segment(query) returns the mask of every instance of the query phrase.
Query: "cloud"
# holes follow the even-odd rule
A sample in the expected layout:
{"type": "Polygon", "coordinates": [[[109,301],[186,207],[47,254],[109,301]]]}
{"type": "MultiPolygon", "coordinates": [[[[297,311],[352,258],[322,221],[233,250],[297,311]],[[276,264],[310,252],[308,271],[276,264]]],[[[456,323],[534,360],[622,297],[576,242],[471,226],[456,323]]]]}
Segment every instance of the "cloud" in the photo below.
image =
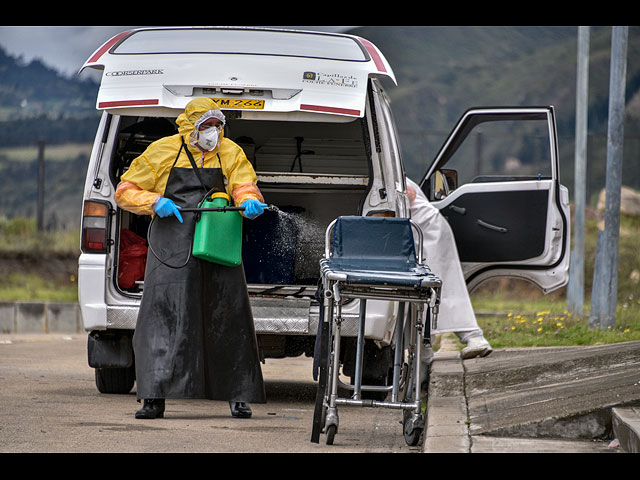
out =
{"type": "Polygon", "coordinates": [[[117,26],[104,27],[84,26],[1,26],[0,31],[0,45],[10,54],[14,56],[21,56],[27,61],[39,58],[44,64],[53,68],[68,76],[77,74],[82,65],[95,49],[114,35],[129,28],[117,26]]]}
{"type": "MultiPolygon", "coordinates": [[[[67,76],[75,75],[93,52],[113,36],[123,31],[137,27],[125,26],[0,26],[0,45],[10,54],[14,56],[21,56],[27,61],[39,59],[46,65],[55,69],[67,76]]],[[[284,26],[274,28],[286,28],[316,30],[337,32],[346,30],[354,27],[340,26],[325,26],[301,27],[284,26]]]]}

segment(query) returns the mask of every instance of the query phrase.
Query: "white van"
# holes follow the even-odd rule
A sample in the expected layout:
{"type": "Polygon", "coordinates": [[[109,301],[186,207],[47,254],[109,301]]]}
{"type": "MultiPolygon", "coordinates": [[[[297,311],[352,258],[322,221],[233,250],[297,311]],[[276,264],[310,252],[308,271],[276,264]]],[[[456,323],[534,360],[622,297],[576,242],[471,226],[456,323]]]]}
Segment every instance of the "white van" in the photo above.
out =
{"type": "MultiPolygon", "coordinates": [[[[407,217],[409,210],[401,151],[388,99],[379,78],[396,79],[383,54],[367,40],[351,35],[255,28],[183,27],[136,29],[119,34],[97,49],[82,67],[103,70],[96,108],[103,111],[90,159],[85,187],[79,276],[79,297],[84,327],[89,334],[88,355],[100,392],[125,393],[134,385],[134,359],[131,342],[144,285],[139,249],[144,243],[150,218],[119,209],[113,199],[114,190],[131,161],[153,141],[176,132],[175,119],[194,96],[214,97],[227,116],[225,135],[243,147],[257,173],[258,183],[267,203],[278,206],[280,213],[270,212],[243,224],[243,259],[262,358],[312,355],[318,326],[318,305],[315,298],[326,226],[339,215],[374,215],[407,217]]],[[[452,223],[470,287],[493,276],[515,275],[532,281],[548,292],[567,282],[569,229],[567,191],[559,183],[554,113],[552,107],[469,110],[464,116],[422,180],[423,190],[452,223]],[[507,152],[488,151],[486,165],[477,165],[464,157],[472,150],[462,138],[476,126],[500,125],[500,146],[507,152]],[[535,156],[513,157],[513,125],[546,139],[531,149],[535,156]],[[495,158],[506,159],[511,170],[503,171],[495,158]],[[529,124],[542,125],[541,130],[530,131],[529,124]]],[[[392,340],[397,304],[371,300],[367,309],[364,381],[385,382],[392,363],[392,340]]],[[[359,302],[353,301],[343,308],[344,374],[352,375],[359,302]]]]}

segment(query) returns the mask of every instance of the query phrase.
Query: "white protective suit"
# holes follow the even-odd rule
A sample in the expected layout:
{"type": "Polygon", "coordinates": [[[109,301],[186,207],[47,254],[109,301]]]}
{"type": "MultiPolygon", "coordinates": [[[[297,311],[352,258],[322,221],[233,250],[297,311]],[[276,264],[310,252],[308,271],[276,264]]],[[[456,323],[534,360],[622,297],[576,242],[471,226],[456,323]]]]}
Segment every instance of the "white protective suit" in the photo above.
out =
{"type": "Polygon", "coordinates": [[[423,259],[433,273],[441,279],[442,285],[439,313],[437,319],[437,329],[431,331],[432,335],[450,332],[455,332],[463,343],[467,344],[470,337],[483,337],[482,331],[478,326],[463,274],[453,233],[446,219],[441,215],[439,210],[430,203],[418,185],[407,177],[407,188],[410,200],[410,211],[411,219],[418,224],[423,233],[423,259]],[[411,190],[415,190],[415,199],[413,194],[411,190]]]}

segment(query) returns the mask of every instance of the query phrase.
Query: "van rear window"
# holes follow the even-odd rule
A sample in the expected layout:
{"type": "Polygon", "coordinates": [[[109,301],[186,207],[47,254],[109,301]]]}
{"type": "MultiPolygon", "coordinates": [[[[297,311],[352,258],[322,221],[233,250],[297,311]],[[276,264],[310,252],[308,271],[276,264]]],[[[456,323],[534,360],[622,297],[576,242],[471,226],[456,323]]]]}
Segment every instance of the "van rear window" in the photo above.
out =
{"type": "Polygon", "coordinates": [[[186,28],[184,29],[163,29],[138,31],[127,37],[109,53],[114,54],[200,54],[204,53],[227,54],[245,54],[302,57],[350,61],[368,61],[368,56],[365,50],[352,38],[338,35],[306,32],[263,30],[186,28]]]}

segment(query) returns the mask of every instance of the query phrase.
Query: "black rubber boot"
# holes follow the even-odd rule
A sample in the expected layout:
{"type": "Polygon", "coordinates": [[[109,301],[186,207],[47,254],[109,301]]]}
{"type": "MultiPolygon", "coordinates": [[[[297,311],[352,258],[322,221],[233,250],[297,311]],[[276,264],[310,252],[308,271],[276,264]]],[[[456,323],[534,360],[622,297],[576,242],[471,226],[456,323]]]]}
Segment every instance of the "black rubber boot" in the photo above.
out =
{"type": "Polygon", "coordinates": [[[148,419],[163,418],[164,414],[165,406],[165,399],[145,399],[144,402],[143,407],[135,413],[135,418],[140,419],[148,419]]]}
{"type": "Polygon", "coordinates": [[[249,405],[244,402],[229,402],[231,413],[234,418],[250,418],[252,415],[252,411],[249,405]]]}

